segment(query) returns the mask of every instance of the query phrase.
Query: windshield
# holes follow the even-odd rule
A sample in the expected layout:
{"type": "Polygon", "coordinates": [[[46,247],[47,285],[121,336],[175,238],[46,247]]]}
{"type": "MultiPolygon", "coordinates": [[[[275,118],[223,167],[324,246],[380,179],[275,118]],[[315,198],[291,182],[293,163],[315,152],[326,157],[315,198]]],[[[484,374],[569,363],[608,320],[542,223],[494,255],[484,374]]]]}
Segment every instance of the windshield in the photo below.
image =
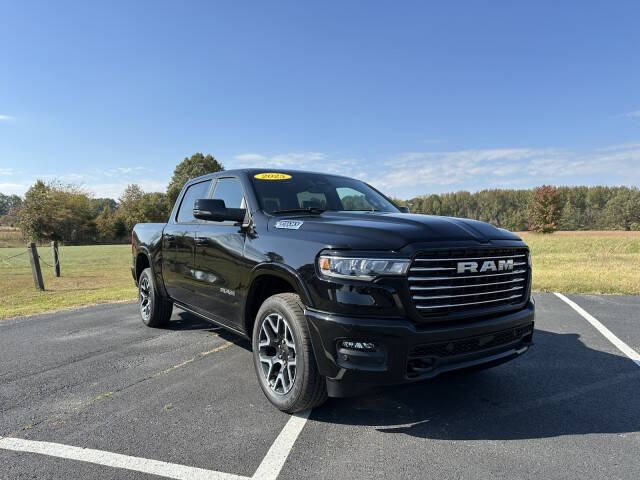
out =
{"type": "Polygon", "coordinates": [[[397,208],[386,198],[363,182],[358,180],[335,176],[320,174],[293,172],[285,174],[270,173],[254,174],[251,179],[262,210],[267,213],[277,213],[281,211],[300,210],[321,210],[363,212],[378,211],[385,212],[400,212],[397,208]]]}

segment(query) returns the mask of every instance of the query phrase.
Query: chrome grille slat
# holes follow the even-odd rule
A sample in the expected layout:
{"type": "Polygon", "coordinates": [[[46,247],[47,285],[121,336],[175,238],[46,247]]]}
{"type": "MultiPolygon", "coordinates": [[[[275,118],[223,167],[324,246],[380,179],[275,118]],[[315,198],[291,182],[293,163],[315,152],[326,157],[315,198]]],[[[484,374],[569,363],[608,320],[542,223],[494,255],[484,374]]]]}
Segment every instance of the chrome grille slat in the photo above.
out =
{"type": "Polygon", "coordinates": [[[413,267],[409,269],[411,270],[409,271],[445,271],[456,270],[456,268],[452,267],[413,267]]]}
{"type": "Polygon", "coordinates": [[[489,274],[460,276],[440,277],[409,277],[408,279],[411,283],[411,281],[415,281],[454,280],[467,280],[471,278],[491,277],[509,275],[514,275],[519,274],[526,273],[526,270],[521,269],[519,270],[514,270],[513,272],[499,273],[489,274]]]}
{"type": "Polygon", "coordinates": [[[522,282],[526,280],[525,278],[518,278],[512,280],[497,282],[477,284],[465,285],[457,285],[435,286],[424,287],[420,286],[410,286],[410,291],[438,290],[447,289],[456,289],[487,286],[493,285],[514,283],[518,282],[522,282]]]}
{"type": "Polygon", "coordinates": [[[526,254],[518,254],[520,255],[500,256],[474,257],[472,258],[417,258],[413,261],[420,262],[427,262],[431,261],[433,262],[442,261],[455,261],[482,260],[507,259],[511,258],[515,258],[526,257],[526,254]]]}
{"type": "Polygon", "coordinates": [[[489,295],[499,293],[511,292],[525,288],[522,286],[518,286],[509,289],[497,290],[486,292],[482,292],[466,294],[450,295],[430,296],[426,296],[414,295],[412,298],[415,300],[431,300],[453,298],[466,297],[470,296],[489,295]]]}
{"type": "Polygon", "coordinates": [[[500,301],[509,300],[522,297],[520,295],[512,295],[512,296],[504,298],[495,299],[483,301],[465,303],[461,304],[434,305],[430,306],[417,305],[416,307],[419,309],[427,309],[446,308],[473,305],[488,303],[500,301]]]}
{"type": "Polygon", "coordinates": [[[484,311],[510,307],[524,302],[528,293],[529,268],[527,259],[528,249],[520,247],[479,247],[475,248],[455,248],[418,252],[412,262],[408,279],[410,300],[423,317],[436,319],[469,312],[481,315],[484,311]],[[457,262],[466,262],[464,267],[457,262]]]}

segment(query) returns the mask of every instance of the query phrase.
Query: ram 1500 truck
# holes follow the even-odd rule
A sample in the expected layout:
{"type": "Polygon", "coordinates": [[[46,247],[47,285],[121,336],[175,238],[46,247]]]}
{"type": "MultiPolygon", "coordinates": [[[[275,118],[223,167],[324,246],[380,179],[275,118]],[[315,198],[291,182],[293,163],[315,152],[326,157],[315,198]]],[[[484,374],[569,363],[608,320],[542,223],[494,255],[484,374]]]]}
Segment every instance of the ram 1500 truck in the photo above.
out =
{"type": "Polygon", "coordinates": [[[373,387],[419,381],[452,370],[490,367],[514,358],[529,350],[534,328],[534,304],[531,298],[531,264],[528,246],[515,234],[476,220],[412,214],[364,182],[342,176],[296,171],[243,169],[218,172],[190,180],[183,188],[166,224],[137,224],[132,234],[132,273],[139,290],[139,309],[144,324],[160,328],[169,322],[174,305],[250,339],[257,380],[266,397],[280,410],[293,412],[318,406],[328,396],[338,397],[362,393],[373,387]]]}

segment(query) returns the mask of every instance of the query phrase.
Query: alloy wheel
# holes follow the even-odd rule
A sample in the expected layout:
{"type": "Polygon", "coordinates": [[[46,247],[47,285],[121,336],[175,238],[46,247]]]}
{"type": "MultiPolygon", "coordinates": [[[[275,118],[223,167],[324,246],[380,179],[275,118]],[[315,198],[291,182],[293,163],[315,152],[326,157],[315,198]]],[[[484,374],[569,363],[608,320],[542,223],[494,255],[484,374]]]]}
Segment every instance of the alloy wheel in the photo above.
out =
{"type": "Polygon", "coordinates": [[[284,317],[277,313],[269,313],[262,321],[259,338],[258,353],[263,375],[271,390],[276,394],[285,395],[290,391],[294,384],[296,376],[296,345],[290,325],[284,317]]]}
{"type": "Polygon", "coordinates": [[[151,315],[151,295],[149,279],[145,275],[141,281],[139,287],[139,302],[141,315],[144,321],[148,321],[151,315]]]}

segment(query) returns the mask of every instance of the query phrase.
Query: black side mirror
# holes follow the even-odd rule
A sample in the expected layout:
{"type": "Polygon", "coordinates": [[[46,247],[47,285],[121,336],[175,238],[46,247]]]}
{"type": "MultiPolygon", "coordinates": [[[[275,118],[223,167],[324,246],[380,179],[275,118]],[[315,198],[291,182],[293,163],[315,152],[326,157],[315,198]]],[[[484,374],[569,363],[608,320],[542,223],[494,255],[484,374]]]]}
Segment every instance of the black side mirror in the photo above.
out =
{"type": "Polygon", "coordinates": [[[224,201],[219,199],[199,199],[194,202],[193,215],[196,219],[220,222],[225,221],[243,222],[246,214],[246,209],[238,208],[226,208],[224,201]]]}
{"type": "Polygon", "coordinates": [[[410,213],[409,207],[405,206],[400,206],[398,207],[401,213],[410,213]]]}

